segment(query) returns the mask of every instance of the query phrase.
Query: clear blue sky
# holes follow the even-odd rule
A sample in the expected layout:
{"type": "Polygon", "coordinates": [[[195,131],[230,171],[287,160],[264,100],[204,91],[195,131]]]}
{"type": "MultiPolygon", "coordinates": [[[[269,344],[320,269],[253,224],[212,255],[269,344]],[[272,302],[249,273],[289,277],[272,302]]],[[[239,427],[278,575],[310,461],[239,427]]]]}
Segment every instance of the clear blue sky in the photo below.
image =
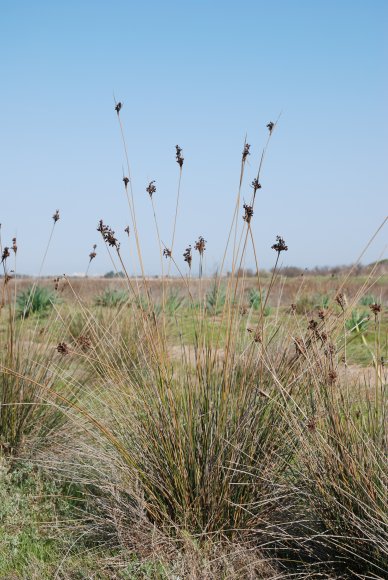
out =
{"type": "MultiPolygon", "coordinates": [[[[0,0],[0,219],[4,245],[16,234],[19,246],[19,272],[37,273],[51,226],[51,214],[59,207],[61,214],[43,273],[84,272],[93,242],[98,244],[96,260],[92,263],[91,274],[103,273],[112,268],[95,226],[101,217],[122,237],[124,254],[127,249],[123,228],[130,222],[121,180],[124,157],[112,94],[124,103],[122,116],[128,144],[141,238],[147,272],[156,273],[160,267],[150,204],[144,187],[154,178],[158,188],[155,201],[162,237],[167,244],[171,237],[178,173],[174,145],[181,145],[185,159],[176,247],[177,256],[201,234],[207,239],[207,268],[210,272],[220,261],[237,189],[241,154],[245,133],[252,148],[242,195],[247,198],[266,136],[266,123],[283,112],[269,149],[261,179],[262,185],[252,221],[262,266],[271,267],[274,256],[270,248],[279,233],[290,246],[283,263],[304,267],[352,262],[387,213],[388,2],[384,0],[338,0],[174,1],[91,0],[41,1],[0,0]]],[[[383,231],[364,261],[377,259],[388,237],[383,231]]]]}

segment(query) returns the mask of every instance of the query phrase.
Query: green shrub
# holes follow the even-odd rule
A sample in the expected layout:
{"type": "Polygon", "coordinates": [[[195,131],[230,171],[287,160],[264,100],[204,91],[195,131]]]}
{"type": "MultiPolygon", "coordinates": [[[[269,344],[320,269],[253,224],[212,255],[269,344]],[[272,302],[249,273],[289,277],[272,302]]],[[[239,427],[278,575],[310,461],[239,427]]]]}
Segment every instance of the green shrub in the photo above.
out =
{"type": "Polygon", "coordinates": [[[109,307],[116,307],[121,306],[127,302],[129,298],[128,292],[124,290],[114,289],[110,289],[108,288],[102,293],[96,297],[94,302],[96,306],[109,307]]]}
{"type": "Polygon", "coordinates": [[[345,325],[347,330],[351,332],[360,333],[364,332],[367,328],[369,322],[370,316],[369,312],[365,311],[353,310],[350,316],[346,321],[345,325]]]}
{"type": "Polygon", "coordinates": [[[172,316],[180,309],[184,306],[186,301],[185,298],[180,295],[178,291],[171,291],[168,296],[165,303],[165,314],[172,316]]]}
{"type": "Polygon", "coordinates": [[[206,295],[206,307],[209,314],[213,315],[217,315],[221,313],[226,301],[226,290],[225,285],[219,284],[215,281],[209,290],[206,295]]]}
{"type": "Polygon", "coordinates": [[[54,304],[59,303],[59,298],[55,292],[45,287],[39,286],[30,286],[28,289],[19,293],[16,300],[16,311],[19,316],[26,318],[32,314],[45,315],[50,311],[54,304]]]}
{"type": "Polygon", "coordinates": [[[362,297],[359,302],[361,306],[369,306],[378,302],[377,298],[373,295],[371,294],[369,294],[362,297]]]}

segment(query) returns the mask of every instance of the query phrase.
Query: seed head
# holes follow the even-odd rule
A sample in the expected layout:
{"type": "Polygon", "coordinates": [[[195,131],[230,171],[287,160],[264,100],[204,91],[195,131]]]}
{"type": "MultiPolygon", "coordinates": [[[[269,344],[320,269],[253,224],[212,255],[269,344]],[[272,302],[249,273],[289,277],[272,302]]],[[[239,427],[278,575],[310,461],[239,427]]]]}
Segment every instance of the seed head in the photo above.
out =
{"type": "Polygon", "coordinates": [[[166,258],[167,260],[167,258],[172,257],[172,253],[170,249],[166,248],[164,248],[163,253],[163,254],[166,258]]]}
{"type": "Polygon", "coordinates": [[[122,107],[122,103],[120,102],[118,102],[115,106],[115,110],[117,114],[118,116],[120,112],[122,107]]]}
{"type": "Polygon", "coordinates": [[[60,218],[60,216],[58,208],[53,215],[52,218],[55,224],[60,218]]]}
{"type": "Polygon", "coordinates": [[[326,316],[326,312],[325,309],[320,309],[318,312],[318,317],[322,320],[324,320],[326,316]]]}
{"type": "Polygon", "coordinates": [[[258,180],[258,178],[256,178],[252,181],[251,186],[254,191],[254,196],[256,193],[256,191],[262,187],[258,180]]]}
{"type": "Polygon", "coordinates": [[[370,305],[370,310],[372,311],[376,318],[381,311],[381,305],[376,303],[370,305]]]}
{"type": "Polygon", "coordinates": [[[103,225],[103,220],[100,220],[97,229],[101,234],[104,240],[108,245],[112,247],[116,247],[117,251],[118,249],[119,251],[120,245],[117,239],[114,235],[115,232],[107,225],[103,225]]]}
{"type": "Polygon", "coordinates": [[[69,354],[69,349],[66,343],[64,342],[60,342],[57,346],[57,350],[59,354],[65,355],[69,354]]]}
{"type": "Polygon", "coordinates": [[[183,158],[181,154],[182,152],[182,148],[177,145],[176,146],[176,160],[180,167],[181,168],[182,168],[184,160],[184,156],[183,158]]]}
{"type": "Polygon", "coordinates": [[[275,126],[275,124],[271,121],[265,126],[268,128],[269,132],[270,136],[271,135],[273,130],[275,126]]]}
{"type": "Polygon", "coordinates": [[[125,188],[126,189],[127,189],[129,182],[130,181],[128,177],[126,176],[124,176],[123,179],[124,184],[125,188]]]}
{"type": "Polygon", "coordinates": [[[17,241],[15,236],[13,239],[12,237],[12,249],[16,255],[17,251],[17,241]]]}
{"type": "Polygon", "coordinates": [[[336,381],[338,376],[337,374],[334,370],[330,370],[332,371],[329,371],[328,376],[329,384],[333,385],[336,381]]]}
{"type": "Polygon", "coordinates": [[[2,258],[1,263],[5,262],[8,257],[10,256],[9,247],[5,246],[2,254],[2,258]]]}
{"type": "Polygon", "coordinates": [[[244,146],[243,152],[242,155],[242,160],[244,163],[248,155],[250,155],[250,144],[246,143],[244,146]]]}
{"type": "Polygon", "coordinates": [[[245,213],[243,217],[243,220],[247,222],[249,224],[253,215],[253,207],[249,205],[245,204],[243,206],[245,213]]]}
{"type": "Polygon", "coordinates": [[[316,330],[318,326],[318,322],[313,319],[311,320],[310,320],[308,325],[308,329],[315,331],[316,330]]]}
{"type": "Polygon", "coordinates": [[[343,311],[345,307],[345,298],[343,294],[344,293],[338,293],[335,298],[335,302],[340,306],[343,311]]]}
{"type": "Polygon", "coordinates": [[[321,340],[323,345],[324,344],[327,342],[328,338],[328,337],[327,333],[323,331],[319,333],[319,337],[321,340]]]}
{"type": "Polygon", "coordinates": [[[185,250],[183,254],[184,260],[188,265],[191,270],[192,258],[192,252],[191,245],[189,245],[185,250]]]}
{"type": "Polygon", "coordinates": [[[247,328],[247,332],[253,335],[253,341],[256,343],[262,343],[262,338],[260,333],[257,329],[256,331],[251,328],[247,328]]]}
{"type": "Polygon", "coordinates": [[[6,273],[4,277],[4,284],[7,285],[9,281],[13,279],[14,276],[10,275],[11,274],[6,273]]]}
{"type": "Polygon", "coordinates": [[[280,254],[283,251],[287,251],[288,249],[288,247],[282,237],[278,235],[277,237],[276,235],[276,243],[270,247],[280,254]]]}
{"type": "Polygon", "coordinates": [[[156,191],[155,180],[154,180],[150,182],[146,189],[146,191],[149,195],[151,199],[153,195],[156,191]]]}
{"type": "Polygon", "coordinates": [[[292,303],[290,307],[290,309],[291,313],[295,313],[297,308],[296,304],[292,303]]]}
{"type": "Polygon", "coordinates": [[[336,352],[336,348],[334,344],[332,343],[328,343],[327,347],[324,351],[325,356],[329,357],[331,359],[335,353],[336,352]]]}
{"type": "Polygon", "coordinates": [[[54,278],[54,290],[57,291],[59,287],[59,283],[60,279],[61,278],[58,277],[54,278]]]}
{"type": "Polygon", "coordinates": [[[84,335],[80,335],[77,339],[77,343],[81,350],[85,352],[91,348],[91,341],[88,336],[84,335]]]}
{"type": "Polygon", "coordinates": [[[95,251],[97,247],[96,243],[95,245],[94,243],[92,251],[89,255],[90,261],[91,262],[96,256],[97,255],[95,251]]]}
{"type": "Polygon", "coordinates": [[[198,251],[201,257],[202,257],[204,252],[206,248],[206,241],[201,235],[196,242],[194,248],[194,249],[198,251]]]}
{"type": "Polygon", "coordinates": [[[125,229],[124,228],[124,232],[128,235],[129,238],[130,233],[130,229],[128,225],[127,225],[125,229]]]}

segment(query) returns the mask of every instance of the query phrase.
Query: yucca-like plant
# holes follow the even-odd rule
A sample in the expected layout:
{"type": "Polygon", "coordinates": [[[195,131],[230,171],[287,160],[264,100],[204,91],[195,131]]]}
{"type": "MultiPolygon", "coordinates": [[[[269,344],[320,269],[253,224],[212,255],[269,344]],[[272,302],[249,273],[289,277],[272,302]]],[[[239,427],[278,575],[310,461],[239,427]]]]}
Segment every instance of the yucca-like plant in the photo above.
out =
{"type": "Polygon", "coordinates": [[[350,317],[346,321],[346,327],[349,332],[354,333],[363,333],[367,329],[370,317],[370,313],[364,310],[362,311],[356,310],[352,310],[350,317]]]}
{"type": "Polygon", "coordinates": [[[221,313],[225,305],[226,297],[226,289],[224,284],[220,284],[214,281],[211,287],[208,291],[206,295],[206,307],[209,314],[213,315],[217,315],[221,313]]]}
{"type": "Polygon", "coordinates": [[[363,306],[369,306],[378,302],[377,298],[372,294],[367,294],[360,299],[359,304],[363,306]]]}
{"type": "Polygon", "coordinates": [[[17,296],[16,303],[16,311],[18,316],[26,318],[33,314],[36,314],[40,316],[44,316],[48,314],[52,307],[59,302],[59,298],[55,292],[43,286],[35,285],[28,287],[25,291],[21,291],[17,296]]]}
{"type": "Polygon", "coordinates": [[[122,306],[129,300],[129,296],[127,291],[123,290],[115,289],[108,289],[107,289],[95,298],[94,302],[96,306],[108,307],[115,308],[122,306]]]}
{"type": "Polygon", "coordinates": [[[167,316],[172,316],[184,307],[186,300],[184,296],[180,295],[178,291],[171,290],[168,295],[165,302],[164,311],[167,316]]]}

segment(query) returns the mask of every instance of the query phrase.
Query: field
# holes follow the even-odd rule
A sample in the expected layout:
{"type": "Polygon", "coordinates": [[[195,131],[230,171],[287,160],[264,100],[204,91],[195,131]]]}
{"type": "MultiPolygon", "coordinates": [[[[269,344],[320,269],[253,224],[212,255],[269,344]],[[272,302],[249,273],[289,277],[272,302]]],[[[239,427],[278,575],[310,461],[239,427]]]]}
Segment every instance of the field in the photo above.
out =
{"type": "MultiPolygon", "coordinates": [[[[386,262],[316,274],[281,271],[280,256],[288,250],[285,240],[277,235],[273,245],[274,266],[271,271],[260,271],[251,226],[261,170],[251,185],[251,201],[240,207],[249,145],[243,145],[240,186],[219,273],[209,278],[201,274],[207,242],[201,237],[183,252],[174,246],[180,192],[178,188],[171,247],[162,244],[153,207],[161,264],[160,277],[128,275],[124,253],[113,230],[101,221],[97,227],[116,268],[112,278],[26,278],[14,276],[13,259],[17,253],[17,239],[2,247],[0,334],[0,579],[142,578],[181,579],[278,578],[386,578],[388,573],[387,460],[387,420],[388,292],[386,262]],[[248,246],[256,260],[254,271],[244,270],[248,246]],[[224,275],[226,255],[230,257],[230,273],[224,275]]],[[[131,217],[133,253],[144,273],[131,180],[123,177],[131,217]]],[[[176,158],[180,179],[184,160],[177,145],[176,158]]],[[[60,215],[55,211],[46,255],[60,215]]],[[[152,181],[146,189],[151,199],[155,191],[152,181]]],[[[267,146],[275,124],[270,122],[267,146]]]]}

